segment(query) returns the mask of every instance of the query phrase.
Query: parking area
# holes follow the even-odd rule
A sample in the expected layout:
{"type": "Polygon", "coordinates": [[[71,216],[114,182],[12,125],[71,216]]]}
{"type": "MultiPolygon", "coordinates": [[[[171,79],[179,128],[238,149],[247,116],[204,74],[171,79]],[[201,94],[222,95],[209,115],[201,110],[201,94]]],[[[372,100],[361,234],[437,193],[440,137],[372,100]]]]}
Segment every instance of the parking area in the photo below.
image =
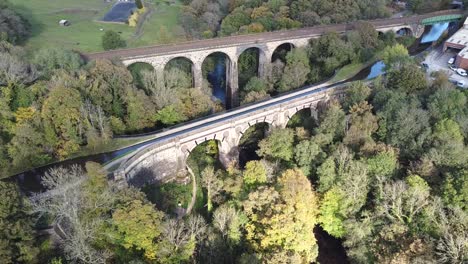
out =
{"type": "Polygon", "coordinates": [[[428,67],[427,69],[429,73],[436,71],[441,71],[445,72],[449,76],[449,80],[454,83],[461,82],[465,83],[464,88],[468,88],[468,77],[461,76],[451,69],[450,68],[448,63],[450,59],[456,56],[458,52],[457,50],[449,49],[445,52],[442,51],[442,47],[432,50],[427,56],[423,63],[427,63],[428,67]]]}

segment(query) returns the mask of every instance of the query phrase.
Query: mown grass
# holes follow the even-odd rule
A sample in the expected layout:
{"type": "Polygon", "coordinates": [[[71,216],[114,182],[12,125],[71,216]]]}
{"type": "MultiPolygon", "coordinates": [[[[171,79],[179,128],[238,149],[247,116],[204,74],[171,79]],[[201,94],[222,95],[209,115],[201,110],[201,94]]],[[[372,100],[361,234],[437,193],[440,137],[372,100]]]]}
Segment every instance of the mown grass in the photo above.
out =
{"type": "Polygon", "coordinates": [[[168,5],[164,1],[160,0],[148,2],[155,10],[151,16],[149,16],[143,25],[143,32],[140,36],[135,36],[136,28],[123,24],[105,23],[99,21],[112,6],[114,2],[108,3],[102,0],[11,0],[14,9],[20,13],[29,20],[32,26],[32,35],[25,44],[27,48],[32,49],[54,46],[86,52],[102,51],[101,38],[106,30],[113,30],[120,33],[122,38],[126,40],[129,47],[143,46],[161,43],[160,36],[157,32],[161,26],[167,28],[168,35],[175,40],[184,36],[182,28],[178,24],[178,20],[181,4],[168,5]],[[62,18],[70,21],[71,25],[67,27],[60,26],[58,23],[62,18]]]}
{"type": "Polygon", "coordinates": [[[359,62],[355,63],[352,63],[345,66],[338,70],[336,75],[329,81],[332,83],[342,81],[350,78],[354,76],[367,66],[366,64],[359,62]]]}

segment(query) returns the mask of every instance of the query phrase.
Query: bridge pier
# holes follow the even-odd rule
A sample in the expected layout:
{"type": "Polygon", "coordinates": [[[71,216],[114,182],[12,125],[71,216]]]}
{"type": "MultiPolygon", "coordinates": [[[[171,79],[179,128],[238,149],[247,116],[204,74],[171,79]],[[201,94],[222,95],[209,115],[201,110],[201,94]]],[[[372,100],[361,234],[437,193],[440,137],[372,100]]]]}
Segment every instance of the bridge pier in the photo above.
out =
{"type": "Polygon", "coordinates": [[[202,64],[204,62],[196,62],[198,63],[194,63],[192,67],[193,83],[193,87],[200,89],[202,88],[203,84],[202,64]]]}
{"type": "Polygon", "coordinates": [[[228,88],[227,95],[229,95],[229,100],[228,105],[232,108],[239,106],[239,97],[238,76],[238,72],[237,57],[230,59],[230,66],[228,67],[227,76],[226,78],[228,83],[228,88]]]}

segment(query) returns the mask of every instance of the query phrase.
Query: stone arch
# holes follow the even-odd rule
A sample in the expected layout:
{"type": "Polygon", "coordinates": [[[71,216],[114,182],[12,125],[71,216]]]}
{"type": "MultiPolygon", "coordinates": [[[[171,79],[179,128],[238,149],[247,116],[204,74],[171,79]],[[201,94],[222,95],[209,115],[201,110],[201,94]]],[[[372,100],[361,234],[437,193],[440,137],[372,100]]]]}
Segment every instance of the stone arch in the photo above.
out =
{"type": "Polygon", "coordinates": [[[394,31],[397,36],[411,36],[415,35],[413,33],[413,29],[410,27],[402,27],[400,28],[395,28],[394,31]]]}
{"type": "Polygon", "coordinates": [[[195,79],[196,78],[195,65],[194,61],[188,57],[182,56],[178,56],[176,57],[170,58],[164,65],[164,73],[165,73],[173,67],[177,68],[182,71],[190,74],[191,76],[192,84],[191,82],[191,87],[194,87],[196,82],[195,79]]]}
{"type": "Polygon", "coordinates": [[[231,93],[230,80],[232,72],[232,60],[231,56],[227,53],[220,51],[217,51],[206,54],[202,59],[200,63],[202,77],[207,80],[211,84],[212,88],[212,92],[213,96],[222,101],[226,107],[231,100],[231,93]],[[212,64],[214,65],[206,65],[208,63],[212,64]],[[208,60],[210,58],[213,60],[208,60]]]}
{"type": "Polygon", "coordinates": [[[262,47],[256,46],[251,46],[249,47],[243,47],[239,49],[237,54],[238,68],[238,74],[239,72],[238,79],[239,87],[241,88],[247,83],[249,79],[256,76],[259,77],[263,76],[265,63],[267,63],[267,56],[265,51],[262,47]],[[246,59],[251,59],[255,60],[244,64],[241,62],[246,59]],[[249,67],[244,68],[247,64],[249,67]]]}
{"type": "Polygon", "coordinates": [[[298,126],[303,127],[310,131],[311,131],[316,124],[318,118],[318,114],[316,104],[311,103],[309,104],[305,104],[299,107],[292,108],[285,112],[285,127],[289,127],[293,128],[298,126]]]}
{"type": "Polygon", "coordinates": [[[247,130],[252,127],[263,123],[268,124],[270,129],[277,126],[275,124],[276,120],[273,118],[261,118],[263,119],[258,119],[251,121],[246,124],[239,126],[238,125],[235,129],[236,138],[235,136],[235,145],[238,146],[242,137],[247,130]]]}
{"type": "Polygon", "coordinates": [[[276,59],[279,59],[284,62],[284,58],[287,53],[288,52],[297,47],[291,42],[285,42],[276,46],[273,50],[271,54],[271,58],[269,58],[269,61],[272,62],[276,61],[276,59]],[[281,50],[286,51],[286,54],[280,54],[281,50]]]}
{"type": "Polygon", "coordinates": [[[142,79],[142,72],[147,71],[155,71],[154,67],[151,63],[145,62],[136,61],[136,62],[131,63],[126,66],[127,68],[130,72],[136,85],[140,88],[143,88],[142,79]]]}
{"type": "Polygon", "coordinates": [[[181,153],[184,155],[184,156],[186,160],[191,153],[192,153],[195,148],[206,142],[213,140],[217,142],[218,142],[218,146],[221,142],[222,138],[217,137],[217,134],[215,134],[215,135],[207,137],[199,138],[195,140],[190,141],[181,145],[180,148],[181,153]]]}

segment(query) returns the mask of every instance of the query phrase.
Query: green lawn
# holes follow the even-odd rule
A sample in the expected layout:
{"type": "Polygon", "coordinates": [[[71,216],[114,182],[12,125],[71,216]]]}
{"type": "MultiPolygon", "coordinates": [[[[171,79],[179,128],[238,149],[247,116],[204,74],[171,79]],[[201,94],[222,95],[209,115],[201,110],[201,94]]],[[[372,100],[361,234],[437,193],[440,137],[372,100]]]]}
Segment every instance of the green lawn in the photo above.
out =
{"type": "Polygon", "coordinates": [[[329,81],[332,83],[342,81],[351,78],[364,68],[367,66],[363,63],[357,62],[359,63],[355,63],[349,64],[345,66],[338,70],[336,75],[329,81]]]}
{"type": "Polygon", "coordinates": [[[105,30],[113,30],[121,33],[122,37],[127,41],[129,47],[148,45],[164,42],[168,39],[177,40],[184,37],[183,29],[177,24],[177,20],[180,10],[180,4],[168,5],[162,0],[150,1],[151,7],[147,8],[155,10],[146,20],[141,34],[135,35],[137,29],[124,24],[117,24],[98,22],[111,7],[113,3],[107,3],[103,0],[10,0],[16,10],[29,20],[32,25],[32,37],[26,42],[26,47],[33,49],[54,45],[55,46],[78,50],[86,52],[97,51],[102,51],[101,38],[105,30]],[[168,33],[166,38],[161,41],[159,31],[161,26],[165,27],[168,33]],[[71,26],[67,27],[60,26],[58,22],[62,19],[70,20],[71,26]]]}

